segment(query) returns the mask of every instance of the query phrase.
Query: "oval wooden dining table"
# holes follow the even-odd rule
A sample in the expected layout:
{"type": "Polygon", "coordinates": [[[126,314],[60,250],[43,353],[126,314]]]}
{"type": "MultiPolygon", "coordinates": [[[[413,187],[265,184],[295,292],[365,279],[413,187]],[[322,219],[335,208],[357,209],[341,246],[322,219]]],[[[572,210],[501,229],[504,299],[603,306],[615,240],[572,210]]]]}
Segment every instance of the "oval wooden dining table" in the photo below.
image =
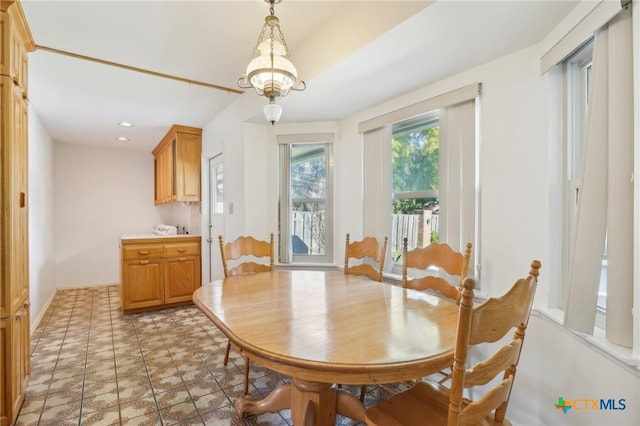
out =
{"type": "Polygon", "coordinates": [[[291,383],[278,386],[264,400],[255,400],[248,396],[241,397],[233,404],[241,417],[289,408],[294,425],[334,425],[337,413],[364,422],[364,406],[354,395],[339,388],[335,384],[367,384],[390,383],[419,378],[441,370],[452,364],[458,308],[454,303],[423,292],[371,280],[365,277],[346,275],[340,270],[321,271],[277,271],[230,277],[203,285],[193,295],[194,302],[249,359],[272,370],[291,377],[291,383]]]}

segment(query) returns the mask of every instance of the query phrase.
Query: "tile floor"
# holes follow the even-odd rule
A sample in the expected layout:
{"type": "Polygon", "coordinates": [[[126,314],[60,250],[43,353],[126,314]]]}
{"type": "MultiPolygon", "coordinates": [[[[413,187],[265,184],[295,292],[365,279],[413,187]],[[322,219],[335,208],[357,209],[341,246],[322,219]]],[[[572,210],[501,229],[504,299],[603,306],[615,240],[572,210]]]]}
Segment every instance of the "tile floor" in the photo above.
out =
{"type": "MultiPolygon", "coordinates": [[[[227,339],[197,307],[191,306],[125,316],[121,311],[118,286],[104,286],[82,289],[71,289],[58,291],[32,336],[32,377],[16,425],[292,425],[289,410],[239,419],[231,403],[242,394],[244,360],[234,351],[226,368],[222,365],[227,339]]],[[[252,364],[250,372],[250,395],[258,398],[264,396],[278,384],[287,381],[286,377],[252,364]]],[[[369,385],[366,406],[388,396],[384,389],[369,385]]],[[[360,424],[350,419],[339,418],[337,423],[343,426],[360,424]]]]}

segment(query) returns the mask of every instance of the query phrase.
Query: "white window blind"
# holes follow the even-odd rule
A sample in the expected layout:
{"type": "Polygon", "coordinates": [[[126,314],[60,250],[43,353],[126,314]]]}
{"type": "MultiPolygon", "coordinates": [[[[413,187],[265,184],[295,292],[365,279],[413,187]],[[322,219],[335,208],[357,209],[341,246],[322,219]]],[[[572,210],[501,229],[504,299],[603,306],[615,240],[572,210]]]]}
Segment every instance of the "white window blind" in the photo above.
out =
{"type": "Polygon", "coordinates": [[[565,326],[592,335],[595,323],[596,303],[604,246],[607,238],[608,261],[606,334],[608,340],[617,344],[631,347],[633,327],[632,312],[633,288],[633,94],[632,55],[632,31],[630,9],[618,15],[596,35],[592,68],[593,75],[587,120],[587,133],[584,157],[582,187],[580,191],[573,254],[570,265],[568,298],[565,314],[565,326]]]}
{"type": "Polygon", "coordinates": [[[476,170],[475,166],[476,144],[475,101],[469,101],[443,109],[440,113],[440,209],[445,213],[440,220],[440,240],[447,242],[454,250],[459,251],[469,242],[475,243],[476,192],[476,170]]]}
{"type": "Polygon", "coordinates": [[[389,234],[391,213],[391,126],[384,126],[364,134],[363,159],[363,236],[372,236],[381,241],[389,234]]]}

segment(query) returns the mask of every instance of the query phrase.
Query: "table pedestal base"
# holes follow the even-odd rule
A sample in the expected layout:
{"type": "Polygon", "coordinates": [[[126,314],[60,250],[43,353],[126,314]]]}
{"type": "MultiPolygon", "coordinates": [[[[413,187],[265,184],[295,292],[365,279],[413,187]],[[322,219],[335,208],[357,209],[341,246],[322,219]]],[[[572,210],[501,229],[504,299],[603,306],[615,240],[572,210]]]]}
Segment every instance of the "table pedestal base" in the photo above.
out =
{"type": "Polygon", "coordinates": [[[335,425],[336,413],[363,422],[365,422],[365,410],[363,404],[353,395],[343,390],[338,390],[335,384],[331,384],[307,381],[293,378],[292,383],[278,386],[264,400],[255,400],[248,396],[242,397],[234,403],[234,407],[241,417],[268,412],[274,412],[290,408],[292,420],[295,425],[308,426],[324,426],[335,425]]]}

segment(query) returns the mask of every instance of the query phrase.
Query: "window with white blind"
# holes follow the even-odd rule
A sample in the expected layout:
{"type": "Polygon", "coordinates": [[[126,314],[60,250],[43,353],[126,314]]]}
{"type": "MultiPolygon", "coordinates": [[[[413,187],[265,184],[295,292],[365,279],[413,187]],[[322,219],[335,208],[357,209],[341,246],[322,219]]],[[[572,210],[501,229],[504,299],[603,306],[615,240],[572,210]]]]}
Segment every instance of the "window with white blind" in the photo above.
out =
{"type": "MultiPolygon", "coordinates": [[[[398,204],[405,200],[420,201],[421,207],[438,212],[437,239],[448,244],[458,252],[469,242],[477,247],[476,226],[477,221],[478,187],[476,169],[477,159],[478,129],[477,125],[478,101],[481,85],[475,83],[361,123],[359,127],[363,135],[364,179],[364,211],[369,213],[363,217],[363,235],[380,238],[393,235],[394,202],[398,204]],[[437,132],[437,154],[427,149],[411,161],[423,161],[422,178],[429,174],[431,178],[419,179],[402,186],[394,179],[401,175],[402,166],[396,161],[398,144],[394,147],[394,137],[412,134],[415,138],[403,148],[419,151],[430,141],[435,142],[437,132]],[[434,169],[433,160],[437,165],[437,174],[434,169]],[[423,159],[419,160],[421,154],[426,154],[423,159]]],[[[398,258],[398,249],[392,241],[388,246],[387,258],[398,258]]],[[[397,271],[397,262],[386,262],[385,269],[389,272],[397,271]]],[[[406,235],[396,235],[399,242],[406,235]]]]}
{"type": "Polygon", "coordinates": [[[565,133],[564,174],[566,181],[564,196],[566,232],[563,261],[564,279],[563,297],[560,304],[564,311],[564,326],[588,334],[594,334],[594,326],[604,328],[607,341],[625,347],[632,348],[633,324],[632,307],[634,282],[633,273],[633,227],[634,205],[633,160],[633,79],[631,57],[631,28],[630,9],[620,12],[595,32],[592,42],[586,44],[562,62],[565,93],[565,133]]]}

